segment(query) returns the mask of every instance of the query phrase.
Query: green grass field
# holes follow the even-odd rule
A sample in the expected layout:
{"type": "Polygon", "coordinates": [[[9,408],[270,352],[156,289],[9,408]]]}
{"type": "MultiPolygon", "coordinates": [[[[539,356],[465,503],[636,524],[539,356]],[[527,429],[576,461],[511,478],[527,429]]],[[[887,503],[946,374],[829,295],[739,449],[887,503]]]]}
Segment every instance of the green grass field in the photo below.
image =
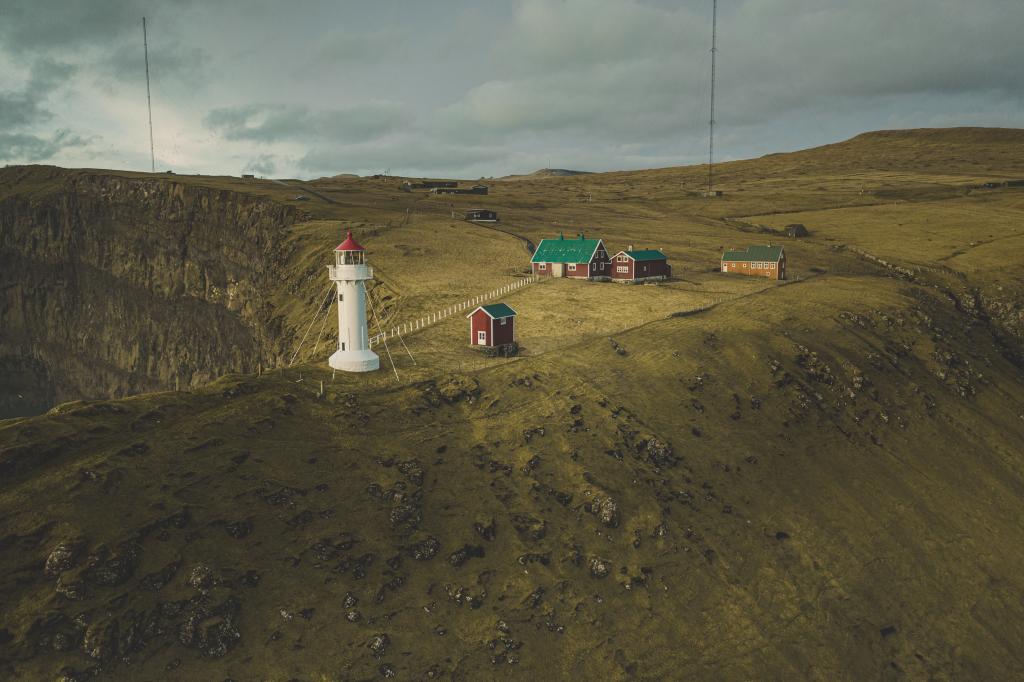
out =
{"type": "MultiPolygon", "coordinates": [[[[352,177],[254,188],[277,200],[314,188],[303,218],[288,230],[281,281],[265,300],[282,317],[282,338],[295,339],[306,327],[342,229],[354,230],[379,278],[373,290],[393,326],[497,288],[529,262],[520,239],[451,218],[451,205],[495,207],[504,230],[531,240],[581,231],[604,238],[609,249],[659,247],[669,255],[675,277],[665,284],[637,286],[546,279],[503,298],[516,310],[521,357],[490,360],[471,347],[463,312],[390,344],[395,364],[368,375],[334,373],[325,365],[329,349],[304,350],[295,366],[227,376],[195,389],[66,404],[45,415],[0,422],[0,673],[14,680],[97,675],[120,679],[413,679],[612,679],[1001,680],[1021,677],[1024,634],[1024,533],[1018,520],[1024,481],[1024,331],[1017,251],[1024,212],[1021,189],[967,190],[982,180],[1024,177],[1024,131],[965,129],[872,134],[825,148],[722,165],[722,199],[698,199],[703,168],[495,180],[487,197],[435,197],[399,192],[394,182],[352,177]],[[785,244],[791,280],[780,283],[715,272],[722,249],[769,241],[785,244]],[[804,222],[811,236],[792,240],[770,230],[804,222]]],[[[40,169],[25,181],[38,201],[57,185],[40,169]]],[[[245,192],[242,180],[174,177],[245,192]]]]}

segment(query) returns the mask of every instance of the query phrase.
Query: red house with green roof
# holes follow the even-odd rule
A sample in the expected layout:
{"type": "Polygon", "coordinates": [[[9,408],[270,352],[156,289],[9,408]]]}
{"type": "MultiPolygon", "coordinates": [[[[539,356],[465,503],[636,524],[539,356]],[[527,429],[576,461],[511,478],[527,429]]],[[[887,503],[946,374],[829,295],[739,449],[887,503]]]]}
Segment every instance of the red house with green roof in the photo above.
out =
{"type": "Polygon", "coordinates": [[[744,250],[729,250],[723,254],[721,262],[721,271],[754,276],[766,277],[770,279],[784,280],[786,272],[786,258],[783,247],[769,244],[751,246],[744,250]]]}
{"type": "Polygon", "coordinates": [[[565,277],[594,280],[607,280],[611,278],[610,260],[602,239],[587,239],[581,232],[576,238],[566,239],[561,233],[558,238],[541,240],[534,253],[531,262],[533,274],[540,276],[565,277]]]}
{"type": "Polygon", "coordinates": [[[478,307],[466,316],[470,321],[470,346],[498,347],[516,342],[515,325],[515,319],[517,314],[509,305],[502,303],[496,303],[478,307]]]}
{"type": "Polygon", "coordinates": [[[613,282],[630,283],[664,280],[671,276],[671,268],[664,253],[657,249],[635,250],[630,247],[626,250],[618,252],[611,260],[611,277],[613,282]]]}

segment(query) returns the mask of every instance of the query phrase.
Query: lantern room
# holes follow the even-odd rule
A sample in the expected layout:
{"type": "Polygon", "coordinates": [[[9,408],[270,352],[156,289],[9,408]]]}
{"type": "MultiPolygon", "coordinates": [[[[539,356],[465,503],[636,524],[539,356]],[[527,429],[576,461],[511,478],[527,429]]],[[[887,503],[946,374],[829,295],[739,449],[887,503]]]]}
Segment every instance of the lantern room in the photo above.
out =
{"type": "Polygon", "coordinates": [[[335,248],[336,265],[365,265],[365,249],[353,239],[351,231],[349,231],[345,240],[335,248]]]}

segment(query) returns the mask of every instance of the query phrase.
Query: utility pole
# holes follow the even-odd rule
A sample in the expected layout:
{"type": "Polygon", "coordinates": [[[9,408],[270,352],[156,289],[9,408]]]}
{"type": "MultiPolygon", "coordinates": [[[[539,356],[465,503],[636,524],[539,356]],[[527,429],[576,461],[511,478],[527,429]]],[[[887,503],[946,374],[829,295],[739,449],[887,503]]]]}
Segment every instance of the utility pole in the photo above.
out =
{"type": "Polygon", "coordinates": [[[708,197],[713,197],[713,166],[715,107],[714,101],[715,93],[716,43],[717,0],[713,0],[712,42],[711,51],[711,75],[710,98],[709,141],[708,195],[708,197]]]}
{"type": "Polygon", "coordinates": [[[148,57],[148,44],[146,26],[146,20],[144,16],[142,22],[144,37],[145,71],[146,75],[148,113],[149,117],[149,128],[151,152],[151,172],[155,172],[155,156],[153,138],[152,111],[151,104],[150,83],[148,57]]]}

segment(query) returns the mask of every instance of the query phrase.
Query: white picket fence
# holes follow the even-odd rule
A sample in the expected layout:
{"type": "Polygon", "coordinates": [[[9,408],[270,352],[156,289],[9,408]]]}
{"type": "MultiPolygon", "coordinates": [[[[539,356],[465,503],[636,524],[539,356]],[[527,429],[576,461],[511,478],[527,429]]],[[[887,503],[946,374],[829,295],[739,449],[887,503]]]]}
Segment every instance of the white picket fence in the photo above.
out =
{"type": "Polygon", "coordinates": [[[485,302],[512,292],[537,281],[539,277],[531,275],[512,283],[503,286],[490,292],[469,299],[459,304],[446,307],[436,312],[413,321],[404,323],[370,337],[369,342],[371,347],[384,340],[388,340],[398,336],[404,336],[429,326],[461,312],[473,309],[485,302]]]}

